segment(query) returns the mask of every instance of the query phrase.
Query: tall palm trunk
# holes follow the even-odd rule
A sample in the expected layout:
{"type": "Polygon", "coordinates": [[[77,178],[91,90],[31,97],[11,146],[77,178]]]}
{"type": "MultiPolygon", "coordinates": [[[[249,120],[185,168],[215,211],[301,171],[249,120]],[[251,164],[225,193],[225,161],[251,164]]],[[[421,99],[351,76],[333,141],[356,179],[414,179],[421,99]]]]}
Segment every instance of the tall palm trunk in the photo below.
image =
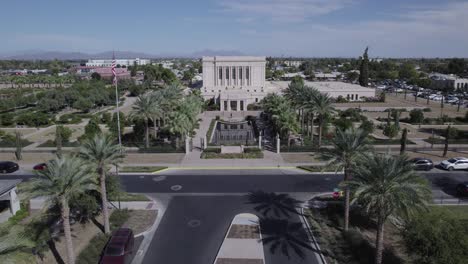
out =
{"type": "Polygon", "coordinates": [[[384,221],[382,217],[380,215],[378,221],[377,225],[376,244],[375,263],[376,264],[381,264],[382,262],[382,258],[384,246],[384,221]]]}
{"type": "Polygon", "coordinates": [[[106,175],[104,170],[101,166],[99,169],[98,167],[98,173],[100,177],[101,200],[102,204],[102,209],[104,221],[104,231],[106,234],[110,233],[109,212],[108,208],[108,204],[106,188],[106,175]]]}
{"type": "Polygon", "coordinates": [[[70,223],[69,216],[70,218],[70,211],[69,207],[68,202],[65,198],[61,198],[61,216],[63,221],[63,225],[65,237],[67,256],[67,264],[74,264],[75,262],[75,257],[73,244],[72,239],[70,223]]]}
{"type": "Polygon", "coordinates": [[[307,129],[307,135],[310,136],[310,114],[307,114],[307,126],[306,131],[307,129]]]}
{"type": "MultiPolygon", "coordinates": [[[[344,231],[348,231],[349,227],[349,221],[350,203],[350,191],[348,187],[346,187],[345,190],[345,200],[344,225],[344,231]]],[[[344,181],[348,181],[349,180],[350,172],[348,168],[345,168],[344,173],[344,181]]]]}
{"type": "Polygon", "coordinates": [[[156,141],[158,133],[157,128],[157,126],[156,119],[153,120],[154,134],[154,138],[156,141]]]}
{"type": "Polygon", "coordinates": [[[148,148],[149,148],[149,127],[148,120],[149,119],[145,118],[145,147],[148,148]]]}
{"type": "Polygon", "coordinates": [[[321,147],[322,139],[323,122],[323,118],[321,117],[319,117],[319,125],[318,138],[319,136],[318,141],[318,147],[321,147]]]}
{"type": "Polygon", "coordinates": [[[304,125],[305,121],[304,123],[305,118],[304,120],[305,116],[304,118],[304,110],[303,108],[299,111],[301,111],[301,131],[302,135],[306,134],[304,132],[304,127],[305,129],[304,125]]]}
{"type": "Polygon", "coordinates": [[[311,127],[311,132],[310,137],[311,143],[313,146],[314,142],[314,130],[313,132],[314,125],[314,115],[312,112],[310,116],[311,124],[310,123],[311,127]]]}
{"type": "Polygon", "coordinates": [[[176,145],[176,149],[178,150],[180,146],[180,137],[176,137],[176,143],[175,141],[176,145]]]}

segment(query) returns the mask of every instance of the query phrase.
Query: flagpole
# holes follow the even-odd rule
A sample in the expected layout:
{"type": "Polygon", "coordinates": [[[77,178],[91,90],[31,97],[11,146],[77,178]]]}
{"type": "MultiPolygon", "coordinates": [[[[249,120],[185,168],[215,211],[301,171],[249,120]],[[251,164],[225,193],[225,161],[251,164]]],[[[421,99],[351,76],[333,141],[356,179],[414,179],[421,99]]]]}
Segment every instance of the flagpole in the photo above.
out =
{"type": "MultiPolygon", "coordinates": [[[[119,147],[119,151],[122,152],[122,144],[120,128],[120,116],[119,103],[119,99],[118,84],[117,75],[115,71],[115,55],[113,51],[113,56],[112,71],[114,75],[113,82],[115,86],[116,103],[117,119],[117,130],[119,147]]],[[[120,192],[118,192],[118,202],[119,210],[121,209],[120,192]]],[[[116,164],[116,176],[119,177],[119,173],[118,164],[116,164]]]]}

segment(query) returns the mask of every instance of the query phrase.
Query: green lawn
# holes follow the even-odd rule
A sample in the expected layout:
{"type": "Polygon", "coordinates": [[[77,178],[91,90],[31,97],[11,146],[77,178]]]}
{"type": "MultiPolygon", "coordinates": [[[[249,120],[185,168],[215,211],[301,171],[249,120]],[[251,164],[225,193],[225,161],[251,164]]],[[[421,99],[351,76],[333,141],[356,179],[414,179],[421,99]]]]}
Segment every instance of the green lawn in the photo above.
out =
{"type": "Polygon", "coordinates": [[[160,166],[126,166],[122,168],[121,168],[120,172],[132,172],[139,173],[137,172],[145,173],[149,173],[159,171],[165,169],[169,168],[168,167],[160,166]]]}
{"type": "Polygon", "coordinates": [[[458,206],[444,206],[444,208],[454,213],[457,217],[461,219],[468,220],[468,205],[462,205],[458,206]]]}
{"type": "Polygon", "coordinates": [[[114,195],[109,197],[109,201],[110,200],[114,202],[114,204],[120,199],[121,202],[136,201],[150,201],[150,199],[146,196],[142,194],[138,194],[123,192],[122,193],[121,191],[120,196],[114,195]]]}

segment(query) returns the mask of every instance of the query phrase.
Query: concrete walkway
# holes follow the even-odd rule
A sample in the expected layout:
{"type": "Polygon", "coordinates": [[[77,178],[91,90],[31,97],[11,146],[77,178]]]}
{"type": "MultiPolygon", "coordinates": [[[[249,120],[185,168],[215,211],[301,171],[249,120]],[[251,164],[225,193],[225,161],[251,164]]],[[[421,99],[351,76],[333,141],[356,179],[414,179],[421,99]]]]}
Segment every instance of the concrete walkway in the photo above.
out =
{"type": "MultiPolygon", "coordinates": [[[[190,153],[186,154],[179,167],[194,167],[198,168],[209,167],[272,167],[285,166],[287,165],[280,154],[275,153],[268,151],[263,151],[264,155],[264,159],[201,159],[200,156],[202,152],[201,140],[199,139],[205,138],[212,120],[218,116],[222,119],[226,120],[233,119],[242,119],[249,115],[256,116],[260,113],[256,111],[233,112],[232,114],[220,111],[213,112],[204,112],[197,117],[201,120],[199,128],[195,131],[195,135],[193,139],[193,148],[190,153]]],[[[206,140],[210,141],[209,136],[206,140]]]]}
{"type": "MultiPolygon", "coordinates": [[[[151,201],[136,201],[120,202],[120,207],[121,209],[142,210],[156,210],[156,204],[154,201],[150,200],[151,201]]],[[[45,198],[36,198],[30,200],[30,208],[32,209],[39,210],[43,209],[43,208],[45,204],[45,198]]],[[[110,205],[110,207],[119,207],[119,205],[118,201],[109,201],[110,205]]]]}
{"type": "Polygon", "coordinates": [[[235,216],[228,230],[225,238],[220,248],[216,258],[214,264],[265,264],[265,258],[263,244],[261,240],[261,236],[258,217],[252,214],[240,214],[235,216]]]}

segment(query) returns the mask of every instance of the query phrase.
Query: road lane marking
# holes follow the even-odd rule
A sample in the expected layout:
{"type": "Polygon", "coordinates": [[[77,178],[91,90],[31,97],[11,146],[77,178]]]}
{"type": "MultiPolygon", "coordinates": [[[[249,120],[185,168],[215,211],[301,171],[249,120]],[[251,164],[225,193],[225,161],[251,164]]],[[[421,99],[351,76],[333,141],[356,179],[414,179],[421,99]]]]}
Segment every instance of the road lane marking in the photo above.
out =
{"type": "Polygon", "coordinates": [[[182,187],[181,185],[174,185],[169,188],[173,191],[179,191],[183,188],[182,187]]]}

